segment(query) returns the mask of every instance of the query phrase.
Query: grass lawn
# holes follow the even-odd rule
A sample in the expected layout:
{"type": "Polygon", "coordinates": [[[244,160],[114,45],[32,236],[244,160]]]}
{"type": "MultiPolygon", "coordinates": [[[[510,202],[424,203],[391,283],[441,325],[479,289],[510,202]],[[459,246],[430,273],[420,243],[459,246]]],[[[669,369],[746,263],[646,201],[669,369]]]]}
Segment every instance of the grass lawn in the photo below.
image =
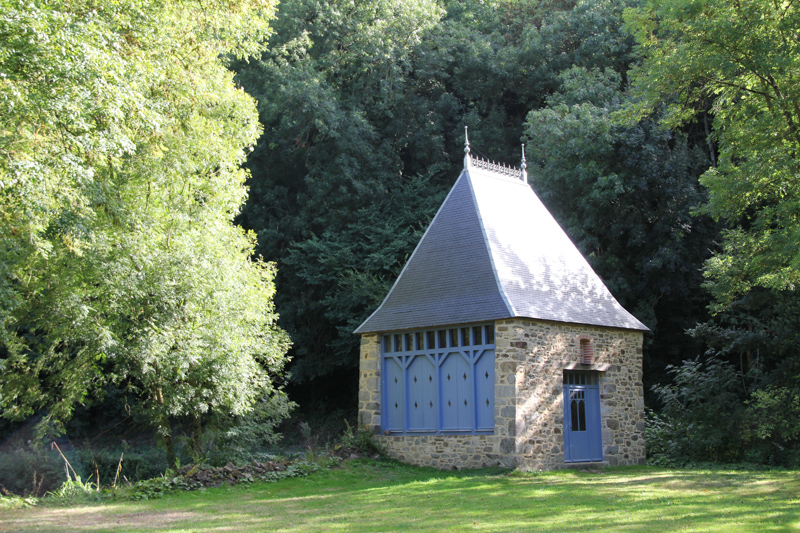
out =
{"type": "Polygon", "coordinates": [[[567,472],[524,474],[493,470],[446,472],[370,460],[356,460],[335,469],[271,484],[266,483],[179,493],[147,502],[116,502],[65,507],[46,506],[17,510],[0,510],[0,531],[282,531],[517,531],[534,532],[637,531],[800,532],[800,472],[775,471],[687,470],[641,467],[608,469],[599,473],[567,472]]]}

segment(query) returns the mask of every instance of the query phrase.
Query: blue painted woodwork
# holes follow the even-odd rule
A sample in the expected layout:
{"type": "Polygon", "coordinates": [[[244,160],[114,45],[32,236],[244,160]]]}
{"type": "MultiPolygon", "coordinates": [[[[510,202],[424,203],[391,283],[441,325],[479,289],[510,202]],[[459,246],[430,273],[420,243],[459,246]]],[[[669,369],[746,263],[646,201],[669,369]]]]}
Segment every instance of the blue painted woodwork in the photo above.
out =
{"type": "Polygon", "coordinates": [[[384,408],[385,428],[391,431],[402,431],[405,426],[405,383],[404,370],[396,358],[389,358],[384,361],[384,408]]]}
{"type": "Polygon", "coordinates": [[[563,388],[565,413],[564,422],[565,462],[603,461],[599,393],[599,378],[597,372],[571,372],[565,371],[563,388]]]}
{"type": "Polygon", "coordinates": [[[436,367],[426,355],[417,355],[409,366],[407,375],[408,383],[408,430],[413,431],[436,431],[438,427],[438,414],[439,410],[437,385],[435,379],[436,373],[436,367]]]}
{"type": "Polygon", "coordinates": [[[391,433],[492,433],[494,429],[494,325],[478,325],[462,327],[388,334],[383,336],[382,348],[382,429],[391,433]]]}
{"type": "Polygon", "coordinates": [[[441,383],[442,395],[442,429],[446,431],[471,431],[474,426],[471,412],[474,407],[474,396],[472,388],[472,369],[470,364],[460,352],[452,352],[446,356],[440,368],[439,378],[441,383]]]}
{"type": "Polygon", "coordinates": [[[476,411],[476,429],[479,431],[486,431],[493,430],[494,426],[494,382],[495,378],[494,365],[494,351],[485,351],[479,357],[474,367],[476,411]]]}

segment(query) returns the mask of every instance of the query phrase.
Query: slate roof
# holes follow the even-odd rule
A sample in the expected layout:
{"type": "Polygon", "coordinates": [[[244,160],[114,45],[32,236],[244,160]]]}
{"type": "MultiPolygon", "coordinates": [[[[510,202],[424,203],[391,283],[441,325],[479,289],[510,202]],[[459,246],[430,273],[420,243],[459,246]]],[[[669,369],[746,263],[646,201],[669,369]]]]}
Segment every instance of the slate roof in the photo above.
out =
{"type": "Polygon", "coordinates": [[[526,182],[506,172],[479,167],[467,155],[465,167],[387,296],[379,307],[354,333],[361,334],[491,321],[516,317],[639,330],[649,329],[619,304],[526,182]]]}

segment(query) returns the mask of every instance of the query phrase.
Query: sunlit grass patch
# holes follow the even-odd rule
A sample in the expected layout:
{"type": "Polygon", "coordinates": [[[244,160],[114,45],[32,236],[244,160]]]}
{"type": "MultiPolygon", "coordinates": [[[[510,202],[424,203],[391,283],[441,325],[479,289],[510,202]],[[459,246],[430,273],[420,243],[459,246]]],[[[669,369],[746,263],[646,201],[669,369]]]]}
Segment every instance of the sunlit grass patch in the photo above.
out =
{"type": "Polygon", "coordinates": [[[546,532],[619,531],[800,531],[800,483],[797,471],[676,470],[648,467],[608,469],[597,473],[577,472],[522,473],[497,470],[446,472],[386,462],[358,460],[336,469],[284,481],[174,494],[155,501],[88,505],[67,509],[37,508],[5,512],[0,522],[0,531],[32,531],[57,529],[63,531],[286,531],[505,531],[546,532]]]}

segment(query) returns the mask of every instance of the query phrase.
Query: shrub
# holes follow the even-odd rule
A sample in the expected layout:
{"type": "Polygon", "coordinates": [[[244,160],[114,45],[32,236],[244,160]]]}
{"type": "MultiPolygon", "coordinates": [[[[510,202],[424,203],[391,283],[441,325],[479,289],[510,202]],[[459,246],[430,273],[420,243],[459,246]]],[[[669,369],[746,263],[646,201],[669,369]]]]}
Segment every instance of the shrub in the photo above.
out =
{"type": "Polygon", "coordinates": [[[685,432],[679,426],[679,422],[658,414],[649,408],[645,407],[645,438],[647,445],[647,455],[648,463],[660,466],[677,466],[684,455],[682,451],[680,439],[674,437],[685,432]]]}
{"type": "Polygon", "coordinates": [[[27,447],[17,447],[10,451],[0,454],[0,491],[7,495],[14,494],[26,497],[32,496],[37,497],[58,488],[66,478],[65,475],[64,462],[57,452],[44,449],[38,449],[27,447]]]}
{"type": "Polygon", "coordinates": [[[774,465],[781,465],[796,468],[800,466],[800,386],[789,387],[773,385],[753,392],[749,398],[743,429],[743,439],[748,445],[746,456],[748,461],[774,465]]]}
{"type": "Polygon", "coordinates": [[[649,414],[646,437],[651,462],[688,460],[735,462],[743,457],[745,449],[741,438],[744,410],[744,395],[739,376],[732,365],[712,355],[702,362],[700,358],[684,361],[680,367],[668,366],[668,372],[674,376],[671,384],[657,385],[652,388],[662,405],[661,415],[649,414]]]}
{"type": "Polygon", "coordinates": [[[203,445],[205,456],[194,460],[203,459],[214,465],[221,466],[229,462],[240,464],[255,460],[264,460],[268,454],[269,449],[282,438],[276,428],[289,414],[296,404],[290,401],[282,389],[256,402],[252,411],[243,416],[231,417],[216,416],[206,428],[203,437],[203,445]]]}
{"type": "Polygon", "coordinates": [[[105,486],[113,484],[120,461],[122,455],[122,462],[119,483],[124,478],[131,482],[158,477],[166,471],[168,466],[164,452],[155,446],[145,447],[140,447],[134,450],[106,449],[88,449],[77,452],[78,459],[82,466],[82,470],[98,475],[101,484],[105,486]]]}
{"type": "Polygon", "coordinates": [[[800,387],[791,378],[780,383],[771,383],[752,389],[746,397],[740,376],[730,364],[713,356],[704,360],[684,361],[680,367],[667,367],[673,378],[672,384],[656,386],[652,389],[662,403],[662,411],[658,414],[650,410],[646,412],[646,435],[649,463],[665,466],[680,466],[701,461],[754,463],[762,465],[800,467],[800,387]]]}
{"type": "Polygon", "coordinates": [[[368,429],[352,427],[345,421],[346,429],[340,436],[338,442],[333,449],[334,453],[344,458],[353,453],[367,455],[385,455],[385,449],[375,440],[374,436],[368,429]]]}

